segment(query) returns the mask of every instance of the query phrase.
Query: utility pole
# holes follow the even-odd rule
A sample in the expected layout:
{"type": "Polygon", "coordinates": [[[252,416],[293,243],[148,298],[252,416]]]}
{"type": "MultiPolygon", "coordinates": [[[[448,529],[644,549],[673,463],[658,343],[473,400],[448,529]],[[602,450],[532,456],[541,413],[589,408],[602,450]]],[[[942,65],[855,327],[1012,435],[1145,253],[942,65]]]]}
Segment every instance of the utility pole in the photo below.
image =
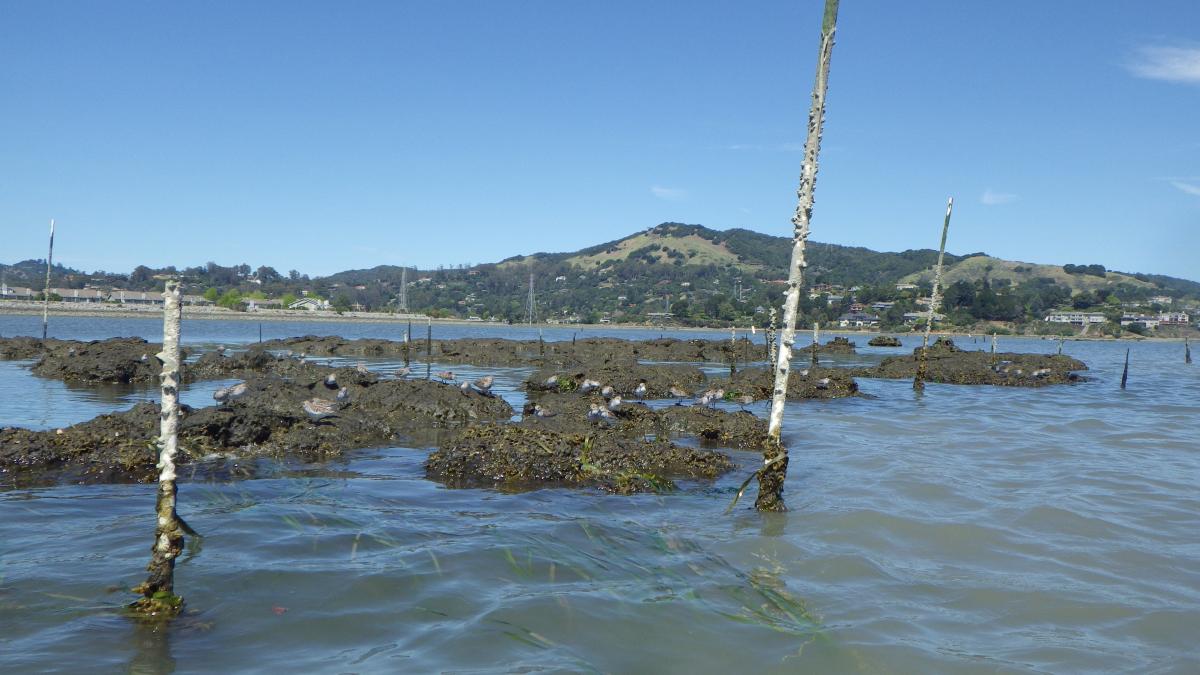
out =
{"type": "Polygon", "coordinates": [[[407,269],[405,266],[402,270],[402,278],[399,299],[399,310],[403,313],[408,313],[409,309],[408,305],[407,286],[407,269]]]}
{"type": "Polygon", "coordinates": [[[529,275],[529,283],[527,305],[527,323],[531,326],[535,323],[536,319],[535,290],[534,292],[534,275],[532,270],[529,275]]]}

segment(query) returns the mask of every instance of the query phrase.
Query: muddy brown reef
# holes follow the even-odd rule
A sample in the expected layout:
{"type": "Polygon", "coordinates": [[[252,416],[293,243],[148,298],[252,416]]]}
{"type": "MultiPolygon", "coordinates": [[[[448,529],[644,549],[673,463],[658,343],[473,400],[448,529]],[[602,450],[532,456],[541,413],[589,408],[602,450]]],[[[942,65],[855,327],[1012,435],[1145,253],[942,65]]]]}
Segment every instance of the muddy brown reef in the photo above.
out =
{"type": "Polygon", "coordinates": [[[885,347],[899,347],[903,345],[897,337],[886,335],[879,335],[868,341],[868,346],[885,347]]]}
{"type": "Polygon", "coordinates": [[[21,338],[0,338],[0,359],[38,359],[31,370],[39,376],[71,383],[144,383],[157,382],[161,364],[155,355],[161,350],[161,344],[150,343],[140,338],[115,338],[87,342],[68,340],[21,338]]]}
{"type": "MultiPolygon", "coordinates": [[[[929,347],[926,381],[935,383],[1034,387],[1077,382],[1087,379],[1075,372],[1088,369],[1084,363],[1071,357],[1060,355],[1009,353],[992,354],[984,351],[965,351],[957,347],[951,339],[942,337],[929,347]]],[[[915,376],[919,346],[909,355],[887,357],[877,367],[850,369],[854,376],[900,379],[909,379],[915,376]]]]}

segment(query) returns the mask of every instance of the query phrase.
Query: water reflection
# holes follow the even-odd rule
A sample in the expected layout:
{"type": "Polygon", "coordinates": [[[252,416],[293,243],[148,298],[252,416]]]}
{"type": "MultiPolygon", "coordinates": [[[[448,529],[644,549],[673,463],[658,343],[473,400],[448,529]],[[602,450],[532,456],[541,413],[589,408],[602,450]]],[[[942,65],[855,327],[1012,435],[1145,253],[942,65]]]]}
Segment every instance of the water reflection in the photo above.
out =
{"type": "Polygon", "coordinates": [[[176,661],[171,651],[171,636],[174,628],[167,624],[155,624],[134,620],[134,626],[132,640],[134,651],[127,671],[132,675],[169,675],[176,671],[176,661]]]}

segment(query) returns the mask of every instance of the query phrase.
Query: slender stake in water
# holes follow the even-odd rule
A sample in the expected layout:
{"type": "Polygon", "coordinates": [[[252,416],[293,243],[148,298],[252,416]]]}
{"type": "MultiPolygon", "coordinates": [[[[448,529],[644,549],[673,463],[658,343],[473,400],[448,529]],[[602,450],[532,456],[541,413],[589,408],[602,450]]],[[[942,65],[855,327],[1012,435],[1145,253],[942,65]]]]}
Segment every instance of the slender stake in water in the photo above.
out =
{"type": "Polygon", "coordinates": [[[156,506],[157,522],[151,561],[147,568],[149,575],[146,581],[132,590],[144,596],[131,605],[131,609],[141,615],[158,619],[167,619],[177,615],[182,608],[183,600],[173,592],[173,575],[176,558],[182,553],[184,546],[184,532],[191,530],[176,514],[176,500],[177,496],[175,463],[179,414],[178,398],[179,372],[181,362],[180,341],[181,308],[180,301],[180,286],[178,280],[168,280],[165,286],[164,309],[163,349],[157,356],[162,361],[161,378],[160,435],[158,440],[159,456],[159,474],[156,506]]]}
{"type": "Polygon", "coordinates": [[[940,287],[943,268],[943,262],[946,240],[953,207],[953,197],[949,197],[941,237],[938,258],[934,276],[929,309],[927,317],[922,347],[919,356],[913,383],[914,391],[923,391],[927,367],[929,341],[936,309],[940,304],[940,287]]]}
{"type": "Polygon", "coordinates": [[[811,357],[811,366],[813,367],[817,366],[818,362],[819,336],[819,322],[814,322],[812,334],[811,357]]]}
{"type": "Polygon", "coordinates": [[[1120,387],[1123,391],[1126,387],[1128,375],[1129,363],[1129,348],[1127,348],[1124,365],[1123,371],[1120,383],[1120,387]]]}
{"type": "Polygon", "coordinates": [[[46,271],[46,278],[43,296],[43,330],[42,339],[46,341],[48,334],[48,305],[49,301],[54,239],[55,223],[52,218],[50,222],[49,245],[49,250],[46,271]]]}
{"type": "Polygon", "coordinates": [[[412,335],[412,322],[409,318],[406,334],[405,332],[404,354],[405,362],[404,364],[407,368],[410,364],[410,352],[411,346],[410,346],[412,335]]]}
{"type": "Polygon", "coordinates": [[[800,295],[804,280],[806,243],[809,235],[818,167],[818,158],[825,111],[825,103],[839,0],[825,0],[821,36],[799,186],[797,190],[798,203],[792,219],[794,235],[784,307],[783,330],[776,364],[767,440],[764,445],[763,465],[757,472],[759,492],[755,505],[759,511],[786,511],[783,497],[788,461],[787,449],[781,441],[782,426],[798,313],[800,295]]]}
{"type": "Polygon", "coordinates": [[[1192,360],[1188,338],[1189,337],[1185,336],[1185,364],[1191,364],[1192,360]]]}
{"type": "Polygon", "coordinates": [[[432,344],[432,327],[431,318],[427,318],[427,341],[426,345],[427,363],[427,370],[426,379],[431,380],[432,344]]]}

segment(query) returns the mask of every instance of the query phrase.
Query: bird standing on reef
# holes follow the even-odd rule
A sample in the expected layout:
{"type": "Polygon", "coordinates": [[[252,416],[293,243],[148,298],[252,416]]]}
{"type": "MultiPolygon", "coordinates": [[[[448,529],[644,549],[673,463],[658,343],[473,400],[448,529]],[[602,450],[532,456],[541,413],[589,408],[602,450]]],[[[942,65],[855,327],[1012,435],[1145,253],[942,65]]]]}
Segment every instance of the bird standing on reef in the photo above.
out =
{"type": "Polygon", "coordinates": [[[451,371],[443,371],[436,374],[436,378],[437,377],[444,382],[450,382],[455,380],[455,374],[451,371]]]}
{"type": "Polygon", "coordinates": [[[602,397],[606,400],[611,399],[615,394],[614,388],[610,385],[606,385],[601,388],[600,392],[602,397]]]}
{"type": "Polygon", "coordinates": [[[635,396],[639,402],[643,400],[647,393],[647,388],[645,380],[641,380],[633,392],[635,396]]]}
{"type": "Polygon", "coordinates": [[[212,396],[219,406],[228,401],[229,389],[224,387],[216,389],[212,396]]]}
{"type": "Polygon", "coordinates": [[[817,383],[817,388],[823,390],[828,389],[831,382],[831,378],[825,377],[827,378],[821,378],[817,383]]]}
{"type": "Polygon", "coordinates": [[[329,373],[324,379],[324,384],[327,388],[334,389],[338,389],[338,384],[336,376],[334,373],[329,373]]]}
{"type": "Polygon", "coordinates": [[[538,417],[545,418],[552,417],[557,414],[545,408],[539,404],[535,404],[533,410],[533,414],[538,417]]]}
{"type": "Polygon", "coordinates": [[[585,379],[581,384],[578,391],[582,394],[586,394],[599,388],[600,388],[601,384],[595,380],[585,379]]]}
{"type": "Polygon", "coordinates": [[[328,417],[335,416],[337,411],[336,405],[332,402],[321,398],[314,398],[303,402],[302,407],[307,416],[315,422],[319,422],[321,420],[328,417]]]}
{"type": "Polygon", "coordinates": [[[476,389],[482,394],[490,396],[490,390],[494,382],[494,376],[489,375],[476,379],[473,383],[476,389]]]}
{"type": "Polygon", "coordinates": [[[544,387],[549,389],[553,389],[558,387],[559,379],[559,375],[552,375],[544,381],[544,387]]]}
{"type": "Polygon", "coordinates": [[[399,379],[403,379],[412,373],[411,367],[405,366],[400,368],[395,371],[395,376],[399,379]]]}
{"type": "Polygon", "coordinates": [[[612,411],[616,411],[620,407],[622,403],[622,397],[619,395],[615,395],[610,399],[608,401],[607,406],[608,410],[612,411]]]}
{"type": "Polygon", "coordinates": [[[677,398],[677,402],[676,405],[682,405],[682,400],[690,396],[689,393],[676,385],[671,385],[668,391],[671,396],[677,398]]]}
{"type": "Polygon", "coordinates": [[[360,361],[356,365],[356,371],[361,374],[369,374],[369,370],[366,366],[364,362],[360,361]]]}
{"type": "Polygon", "coordinates": [[[336,396],[337,402],[341,403],[345,403],[349,401],[349,393],[346,386],[342,386],[339,390],[336,396]]]}
{"type": "Polygon", "coordinates": [[[227,393],[227,399],[230,401],[235,401],[245,396],[249,391],[247,383],[242,382],[228,388],[227,393]]]}
{"type": "Polygon", "coordinates": [[[747,394],[739,396],[736,400],[740,405],[743,411],[745,407],[754,403],[754,397],[747,394]]]}

